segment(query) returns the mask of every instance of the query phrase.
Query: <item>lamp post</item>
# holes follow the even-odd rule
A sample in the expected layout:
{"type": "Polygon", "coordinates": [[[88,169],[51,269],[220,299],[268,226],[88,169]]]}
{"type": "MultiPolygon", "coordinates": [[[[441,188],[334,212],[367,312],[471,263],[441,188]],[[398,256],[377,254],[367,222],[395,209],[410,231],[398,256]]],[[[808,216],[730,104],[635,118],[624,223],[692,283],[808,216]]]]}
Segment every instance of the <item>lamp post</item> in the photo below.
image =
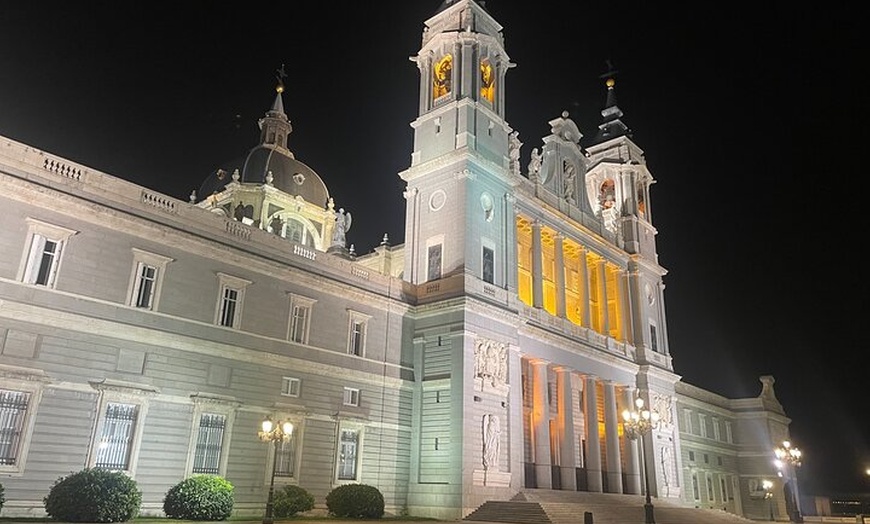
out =
{"type": "Polygon", "coordinates": [[[270,479],[270,483],[265,513],[262,524],[273,524],[273,501],[275,476],[279,451],[279,445],[283,442],[287,441],[291,438],[294,428],[292,422],[286,421],[279,424],[274,423],[270,417],[266,417],[261,423],[261,430],[257,433],[261,441],[273,444],[273,458],[270,479]]]}
{"type": "MultiPolygon", "coordinates": [[[[644,443],[644,436],[650,433],[652,429],[657,428],[659,421],[659,413],[644,408],[644,403],[643,399],[638,397],[635,401],[636,409],[632,410],[625,409],[622,414],[624,430],[629,439],[634,440],[640,438],[641,455],[643,455],[644,443]]],[[[644,524],[655,524],[654,507],[651,501],[649,477],[646,458],[642,456],[645,490],[645,502],[644,507],[645,517],[644,524]]]]}
{"type": "Polygon", "coordinates": [[[772,489],[773,487],[773,482],[765,478],[762,482],[762,487],[765,493],[763,498],[768,501],[769,517],[769,521],[774,521],[774,517],[772,501],[773,495],[772,489]]]}
{"type": "Polygon", "coordinates": [[[794,511],[792,517],[793,521],[799,523],[803,522],[803,518],[801,514],[797,478],[796,468],[801,466],[802,451],[795,447],[787,440],[782,442],[781,446],[774,448],[774,453],[776,457],[774,461],[775,466],[780,470],[780,476],[783,476],[783,470],[790,466],[791,474],[785,473],[786,477],[790,477],[792,482],[791,493],[794,506],[794,511]]]}

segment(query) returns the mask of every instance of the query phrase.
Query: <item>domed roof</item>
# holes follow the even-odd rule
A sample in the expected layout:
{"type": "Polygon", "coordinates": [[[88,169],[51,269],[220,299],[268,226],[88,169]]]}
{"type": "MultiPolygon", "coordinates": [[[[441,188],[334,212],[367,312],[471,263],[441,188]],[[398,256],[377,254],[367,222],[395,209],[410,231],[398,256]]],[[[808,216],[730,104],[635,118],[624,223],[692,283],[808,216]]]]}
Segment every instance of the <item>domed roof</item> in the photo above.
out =
{"type": "Polygon", "coordinates": [[[307,165],[297,160],[286,150],[266,144],[262,144],[251,149],[242,168],[240,181],[244,183],[267,183],[268,174],[272,174],[272,186],[288,194],[301,197],[308,202],[318,205],[326,206],[329,198],[329,193],[322,179],[307,165]]]}
{"type": "Polygon", "coordinates": [[[261,131],[260,143],[251,149],[244,159],[239,158],[221,167],[204,180],[196,196],[201,200],[215,193],[223,191],[226,185],[233,181],[238,171],[238,182],[252,184],[270,184],[277,189],[294,197],[298,196],[312,204],[325,207],[329,199],[329,193],[323,181],[315,171],[301,161],[297,160],[287,146],[292,127],[284,111],[282,98],[283,84],[279,84],[275,100],[271,108],[258,123],[261,131]]]}

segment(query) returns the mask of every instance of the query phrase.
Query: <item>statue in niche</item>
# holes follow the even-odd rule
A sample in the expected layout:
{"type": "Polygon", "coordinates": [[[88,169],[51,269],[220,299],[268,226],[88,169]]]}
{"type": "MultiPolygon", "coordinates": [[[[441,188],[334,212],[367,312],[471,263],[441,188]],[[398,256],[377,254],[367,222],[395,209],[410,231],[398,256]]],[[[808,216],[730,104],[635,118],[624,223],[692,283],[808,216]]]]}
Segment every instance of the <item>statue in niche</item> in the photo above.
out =
{"type": "Polygon", "coordinates": [[[572,204],[575,203],[574,196],[576,172],[576,169],[573,163],[567,160],[563,160],[563,197],[565,201],[572,204]]]}
{"type": "Polygon", "coordinates": [[[474,373],[476,378],[481,378],[484,382],[494,386],[500,386],[506,384],[507,380],[507,345],[486,339],[480,339],[476,342],[474,356],[474,373]]]}
{"type": "Polygon", "coordinates": [[[485,414],[482,420],[483,452],[483,465],[486,470],[493,470],[497,471],[499,469],[500,449],[500,421],[498,416],[493,414],[485,414]]]}
{"type": "Polygon", "coordinates": [[[661,448],[661,464],[663,479],[663,483],[665,487],[671,486],[671,479],[674,474],[674,468],[673,453],[671,448],[669,445],[661,448]]]}

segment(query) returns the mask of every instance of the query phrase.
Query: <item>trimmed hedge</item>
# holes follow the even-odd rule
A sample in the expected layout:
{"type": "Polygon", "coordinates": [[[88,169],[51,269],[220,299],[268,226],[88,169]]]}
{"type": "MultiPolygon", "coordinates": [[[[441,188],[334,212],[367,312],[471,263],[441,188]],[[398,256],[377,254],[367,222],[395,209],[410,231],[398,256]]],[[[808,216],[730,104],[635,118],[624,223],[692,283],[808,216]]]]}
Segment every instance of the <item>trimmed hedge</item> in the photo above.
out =
{"type": "Polygon", "coordinates": [[[301,487],[296,485],[287,485],[280,489],[275,491],[273,501],[273,510],[275,518],[286,518],[291,517],[299,513],[309,511],[314,508],[315,499],[308,491],[301,487]]]}
{"type": "Polygon", "coordinates": [[[97,468],[88,468],[58,479],[43,500],[47,514],[57,520],[69,522],[125,522],[137,516],[141,502],[141,492],[138,488],[136,481],[129,477],[125,473],[97,468]]]}
{"type": "Polygon", "coordinates": [[[347,484],[336,487],[326,496],[326,504],[330,514],[338,517],[361,518],[381,518],[384,513],[384,499],[382,494],[376,487],[363,484],[347,484]]]}
{"type": "Polygon", "coordinates": [[[163,508],[167,517],[178,519],[204,521],[218,521],[227,519],[232,513],[234,502],[234,486],[222,476],[200,474],[186,478],[170,488],[164,497],[163,508]]]}

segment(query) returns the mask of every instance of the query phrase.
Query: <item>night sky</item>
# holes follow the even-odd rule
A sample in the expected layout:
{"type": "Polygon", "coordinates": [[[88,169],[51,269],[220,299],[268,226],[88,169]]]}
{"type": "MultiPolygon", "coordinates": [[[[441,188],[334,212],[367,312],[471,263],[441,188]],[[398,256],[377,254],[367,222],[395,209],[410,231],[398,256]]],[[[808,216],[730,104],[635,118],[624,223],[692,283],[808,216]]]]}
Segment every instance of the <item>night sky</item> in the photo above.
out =
{"type": "MultiPolygon", "coordinates": [[[[600,77],[609,59],[617,70],[617,100],[655,179],[650,202],[661,264],[667,269],[665,299],[670,344],[675,370],[685,381],[729,397],[755,397],[761,392],[760,375],[774,375],[776,394],[790,416],[792,441],[805,453],[799,474],[802,494],[870,490],[870,437],[865,294],[868,290],[864,264],[868,219],[857,197],[863,194],[868,170],[859,154],[868,147],[868,62],[862,15],[834,2],[764,6],[762,2],[686,4],[558,1],[526,2],[490,0],[486,8],[504,27],[507,53],[516,65],[506,77],[506,117],[523,142],[521,166],[549,132],[548,121],[567,110],[587,138],[595,134],[606,94],[600,77]]],[[[397,173],[409,167],[419,88],[418,70],[410,59],[420,48],[423,22],[437,11],[439,0],[394,0],[373,2],[306,4],[304,14],[294,2],[6,2],[0,14],[0,134],[184,200],[217,167],[246,153],[258,140],[257,122],[274,101],[275,71],[283,64],[288,75],[283,104],[294,127],[289,148],[323,178],[336,202],[354,215],[348,238],[359,254],[368,253],[387,233],[392,244],[404,241],[403,184],[397,173]]]]}

